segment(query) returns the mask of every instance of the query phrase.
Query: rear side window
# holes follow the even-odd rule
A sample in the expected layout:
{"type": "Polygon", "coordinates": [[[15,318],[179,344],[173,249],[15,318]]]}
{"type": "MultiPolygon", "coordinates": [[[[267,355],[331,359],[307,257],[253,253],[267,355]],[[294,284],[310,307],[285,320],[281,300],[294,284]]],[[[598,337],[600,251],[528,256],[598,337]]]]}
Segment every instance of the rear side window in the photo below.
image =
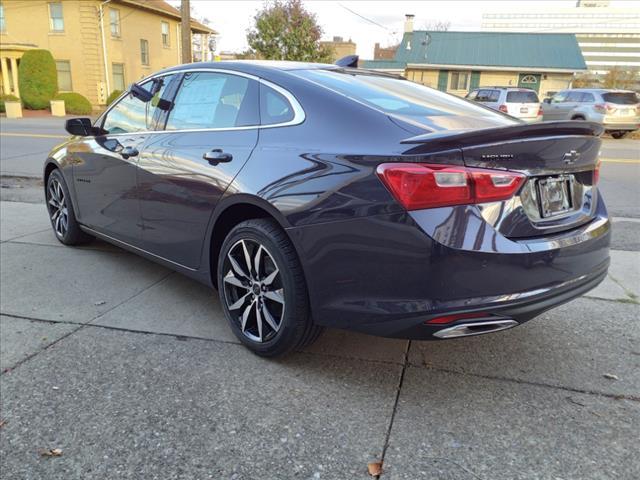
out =
{"type": "Polygon", "coordinates": [[[605,102],[610,103],[622,105],[633,105],[639,102],[638,96],[632,92],[612,92],[608,93],[603,93],[602,97],[605,102]]]}
{"type": "Polygon", "coordinates": [[[536,93],[531,91],[508,91],[506,98],[506,103],[539,103],[539,99],[536,93]]]}
{"type": "Polygon", "coordinates": [[[476,99],[476,101],[481,102],[497,102],[499,98],[499,91],[495,90],[480,90],[476,99]]]}
{"type": "Polygon", "coordinates": [[[583,93],[581,100],[581,102],[586,103],[593,103],[595,102],[595,98],[593,94],[589,93],[583,93]]]}
{"type": "Polygon", "coordinates": [[[173,107],[169,115],[166,130],[204,129],[213,128],[230,128],[244,126],[258,125],[257,82],[241,76],[221,73],[205,72],[186,73],[175,98],[173,107]]]}
{"type": "Polygon", "coordinates": [[[469,101],[401,78],[379,75],[373,73],[334,69],[329,70],[318,69],[314,70],[299,70],[291,72],[315,83],[390,115],[398,115],[411,118],[422,123],[433,124],[432,118],[436,117],[485,118],[501,124],[511,124],[512,120],[494,111],[469,101]]]}
{"type": "Polygon", "coordinates": [[[582,98],[582,92],[577,92],[573,91],[575,92],[569,92],[565,101],[570,102],[580,102],[582,98]]]}
{"type": "Polygon", "coordinates": [[[281,94],[268,86],[261,84],[260,87],[260,116],[262,125],[270,125],[284,123],[288,122],[294,119],[294,113],[293,108],[287,99],[281,94]]]}

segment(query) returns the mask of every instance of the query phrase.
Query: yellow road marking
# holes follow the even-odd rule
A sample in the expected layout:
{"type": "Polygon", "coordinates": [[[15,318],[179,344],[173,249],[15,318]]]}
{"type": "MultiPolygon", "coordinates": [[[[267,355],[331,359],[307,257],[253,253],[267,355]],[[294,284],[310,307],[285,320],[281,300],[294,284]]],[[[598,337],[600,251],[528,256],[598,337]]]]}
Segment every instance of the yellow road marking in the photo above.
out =
{"type": "Polygon", "coordinates": [[[626,159],[603,158],[602,158],[601,157],[601,161],[604,163],[612,163],[631,164],[640,164],[640,160],[626,159]]]}
{"type": "Polygon", "coordinates": [[[66,135],[43,134],[20,133],[13,132],[0,132],[0,136],[26,137],[43,138],[51,138],[68,139],[70,135],[66,135]]]}

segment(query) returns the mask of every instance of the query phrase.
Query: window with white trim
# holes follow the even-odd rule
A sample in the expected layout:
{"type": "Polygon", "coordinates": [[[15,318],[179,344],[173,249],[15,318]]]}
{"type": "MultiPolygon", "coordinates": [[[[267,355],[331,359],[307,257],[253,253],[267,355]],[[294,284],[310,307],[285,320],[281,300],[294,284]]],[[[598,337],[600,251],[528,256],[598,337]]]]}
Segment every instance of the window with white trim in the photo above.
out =
{"type": "Polygon", "coordinates": [[[167,22],[162,21],[161,24],[161,30],[162,44],[165,48],[170,46],[170,32],[169,23],[167,22]]]}
{"type": "Polygon", "coordinates": [[[56,2],[54,3],[49,3],[50,30],[50,31],[55,32],[63,32],[64,28],[63,7],[61,2],[56,2]]]}
{"type": "Polygon", "coordinates": [[[466,90],[468,87],[469,74],[466,72],[451,72],[450,87],[451,90],[466,90]]]}
{"type": "Polygon", "coordinates": [[[58,90],[64,92],[72,92],[72,82],[70,61],[66,60],[55,60],[56,67],[58,84],[58,90]]]}
{"type": "Polygon", "coordinates": [[[109,12],[110,24],[110,28],[111,36],[117,38],[121,36],[120,19],[120,14],[119,10],[111,8],[109,12]]]}

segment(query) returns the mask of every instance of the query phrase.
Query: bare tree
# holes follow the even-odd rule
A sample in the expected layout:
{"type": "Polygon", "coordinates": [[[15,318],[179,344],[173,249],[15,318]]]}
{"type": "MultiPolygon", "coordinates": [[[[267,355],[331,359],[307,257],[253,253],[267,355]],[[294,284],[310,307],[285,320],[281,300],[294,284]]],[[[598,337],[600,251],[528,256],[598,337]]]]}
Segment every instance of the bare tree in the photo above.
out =
{"type": "Polygon", "coordinates": [[[447,31],[450,29],[451,23],[450,21],[442,21],[436,20],[438,21],[433,21],[425,23],[423,26],[422,30],[433,31],[447,31]]]}

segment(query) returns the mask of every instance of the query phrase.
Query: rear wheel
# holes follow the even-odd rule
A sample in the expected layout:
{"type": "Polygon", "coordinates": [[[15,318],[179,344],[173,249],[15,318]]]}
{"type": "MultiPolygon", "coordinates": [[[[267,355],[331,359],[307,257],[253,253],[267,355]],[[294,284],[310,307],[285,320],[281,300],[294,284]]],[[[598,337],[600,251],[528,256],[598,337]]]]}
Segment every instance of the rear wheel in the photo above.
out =
{"type": "Polygon", "coordinates": [[[614,139],[621,139],[626,137],[629,133],[630,132],[624,131],[614,131],[616,132],[612,132],[611,135],[614,139]]]}
{"type": "Polygon", "coordinates": [[[60,171],[57,169],[52,171],[47,180],[47,187],[45,193],[48,211],[52,227],[57,239],[64,244],[69,245],[77,245],[90,241],[94,238],[83,232],[80,228],[75,216],[75,212],[72,204],[67,186],[63,176],[60,171]]]}
{"type": "Polygon", "coordinates": [[[242,222],[232,229],[225,240],[220,251],[217,276],[219,293],[222,305],[233,332],[242,343],[257,354],[269,357],[282,355],[313,342],[322,329],[313,324],[310,316],[307,290],[301,266],[290,240],[276,222],[266,219],[254,219],[242,222]]]}
{"type": "Polygon", "coordinates": [[[582,116],[575,116],[571,118],[573,119],[571,120],[583,121],[586,119],[582,116]]]}

